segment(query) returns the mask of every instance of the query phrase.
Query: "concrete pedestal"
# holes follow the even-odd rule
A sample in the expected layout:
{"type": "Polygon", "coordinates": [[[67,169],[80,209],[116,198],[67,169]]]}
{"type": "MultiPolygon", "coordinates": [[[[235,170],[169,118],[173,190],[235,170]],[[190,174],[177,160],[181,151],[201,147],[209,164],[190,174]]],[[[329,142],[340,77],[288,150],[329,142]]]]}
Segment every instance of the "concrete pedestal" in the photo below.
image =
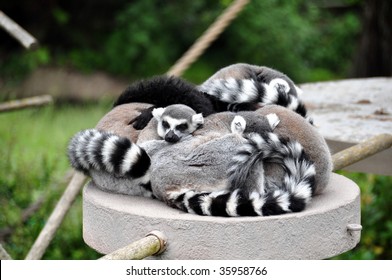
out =
{"type": "MultiPolygon", "coordinates": [[[[300,86],[304,92],[302,97],[320,132],[326,140],[333,154],[382,133],[392,133],[392,113],[391,109],[392,103],[392,78],[377,78],[355,79],[304,84],[300,86]]],[[[391,162],[392,154],[392,147],[377,154],[345,168],[345,169],[355,171],[392,176],[392,166],[391,162]]]]}
{"type": "Polygon", "coordinates": [[[352,224],[360,225],[360,193],[356,184],[343,176],[332,174],[330,184],[321,195],[315,197],[307,209],[299,213],[265,217],[242,217],[236,218],[208,217],[189,214],[169,207],[162,202],[150,199],[109,193],[99,190],[92,181],[86,185],[83,192],[83,236],[86,243],[91,247],[103,254],[107,254],[127,245],[141,238],[152,230],[160,230],[168,237],[168,249],[161,255],[152,258],[165,259],[323,259],[337,255],[353,248],[360,241],[360,231],[350,230],[352,224]]]}

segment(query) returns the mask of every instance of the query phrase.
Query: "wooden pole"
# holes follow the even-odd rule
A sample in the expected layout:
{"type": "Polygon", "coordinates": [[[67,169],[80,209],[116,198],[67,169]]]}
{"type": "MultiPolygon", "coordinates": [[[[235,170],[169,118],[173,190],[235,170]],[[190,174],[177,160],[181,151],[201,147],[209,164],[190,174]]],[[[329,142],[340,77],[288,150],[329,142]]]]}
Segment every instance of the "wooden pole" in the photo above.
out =
{"type": "Polygon", "coordinates": [[[12,36],[17,40],[27,49],[33,49],[37,48],[38,44],[38,41],[25,30],[0,10],[0,26],[4,29],[12,36]]]}
{"type": "Polygon", "coordinates": [[[196,41],[184,55],[175,63],[173,67],[168,70],[167,75],[174,76],[181,76],[182,74],[210,45],[225,29],[231,22],[239,13],[249,2],[249,0],[235,0],[217,19],[196,41]]]}
{"type": "Polygon", "coordinates": [[[143,238],[124,247],[114,252],[104,256],[99,260],[138,260],[143,259],[150,256],[159,254],[163,252],[166,248],[167,242],[167,238],[162,232],[158,231],[153,231],[148,234],[143,238]]]}
{"type": "Polygon", "coordinates": [[[42,106],[53,102],[53,100],[52,96],[48,95],[42,95],[44,96],[39,96],[17,100],[9,101],[4,103],[0,103],[0,113],[3,112],[11,111],[19,109],[22,109],[30,107],[42,106]]]}
{"type": "Polygon", "coordinates": [[[86,178],[83,174],[75,173],[72,178],[70,182],[49,218],[29,252],[25,259],[32,260],[41,259],[51,241],[69,209],[76,198],[80,190],[84,183],[86,178]]]}
{"type": "Polygon", "coordinates": [[[333,166],[333,171],[338,170],[353,164],[363,159],[371,156],[388,148],[392,147],[392,134],[380,134],[369,139],[363,142],[346,149],[337,153],[332,156],[333,166]]]}
{"type": "Polygon", "coordinates": [[[1,243],[0,244],[0,260],[12,260],[12,259],[8,253],[3,247],[1,243]]]}

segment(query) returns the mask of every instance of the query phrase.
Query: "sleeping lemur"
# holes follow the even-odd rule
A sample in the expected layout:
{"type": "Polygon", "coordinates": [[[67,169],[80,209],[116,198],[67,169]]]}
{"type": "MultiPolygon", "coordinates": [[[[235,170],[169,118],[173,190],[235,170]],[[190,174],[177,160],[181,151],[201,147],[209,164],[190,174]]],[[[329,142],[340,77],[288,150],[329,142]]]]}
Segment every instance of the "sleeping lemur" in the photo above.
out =
{"type": "Polygon", "coordinates": [[[313,162],[309,159],[300,143],[282,138],[271,131],[279,124],[279,119],[276,114],[268,114],[266,118],[269,124],[261,123],[249,133],[244,133],[246,128],[246,120],[241,116],[236,116],[231,123],[231,132],[242,135],[246,140],[244,144],[240,145],[228,166],[227,174],[228,178],[226,189],[214,191],[199,191],[192,189],[169,190],[167,203],[184,211],[201,215],[222,216],[266,216],[303,211],[315,192],[315,177],[316,171],[313,162]],[[264,171],[264,164],[273,162],[279,165],[284,171],[284,177],[282,181],[277,181],[265,176],[264,171]]]}
{"type": "MultiPolygon", "coordinates": [[[[177,77],[159,76],[148,80],[137,82],[131,85],[122,93],[114,104],[114,107],[123,104],[135,102],[140,102],[152,104],[153,106],[143,111],[141,115],[137,117],[132,121],[134,128],[139,129],[143,129],[152,118],[152,110],[156,107],[164,107],[173,104],[183,104],[193,108],[197,113],[202,113],[204,117],[208,116],[213,113],[227,111],[253,111],[264,105],[271,104],[275,104],[286,107],[296,112],[302,116],[308,118],[305,106],[299,98],[300,89],[293,83],[291,79],[282,73],[273,69],[266,67],[262,67],[246,64],[235,64],[220,70],[200,86],[196,86],[177,77]]],[[[313,122],[309,117],[309,122],[313,122]]]]}
{"type": "Polygon", "coordinates": [[[197,114],[194,110],[187,106],[180,104],[172,105],[165,108],[157,108],[152,111],[152,114],[158,122],[157,127],[157,132],[159,136],[163,139],[168,142],[173,143],[177,142],[186,137],[190,135],[197,129],[201,127],[204,122],[203,116],[201,113],[197,114]]]}
{"type": "MultiPolygon", "coordinates": [[[[171,206],[189,212],[203,215],[230,216],[272,215],[303,210],[314,191],[315,168],[304,152],[299,142],[286,140],[272,132],[280,120],[275,114],[269,114],[265,117],[244,113],[240,116],[230,117],[231,131],[219,133],[208,131],[206,137],[191,137],[172,146],[161,140],[146,141],[139,146],[132,143],[126,138],[111,133],[94,130],[87,130],[76,134],[69,144],[69,157],[73,167],[105,182],[110,178],[110,183],[99,185],[104,189],[126,194],[156,197],[171,206]],[[159,163],[165,168],[179,160],[183,162],[185,158],[189,164],[189,169],[179,176],[167,177],[159,171],[159,163]],[[196,178],[202,185],[204,180],[210,181],[211,185],[206,184],[198,188],[189,189],[182,185],[164,185],[165,180],[181,180],[181,175],[186,177],[189,185],[189,179],[196,178]],[[264,166],[267,162],[277,164],[284,173],[283,181],[264,176],[264,166]],[[190,150],[189,146],[202,142],[214,140],[190,150]],[[178,145],[176,151],[174,156],[171,148],[178,145]],[[207,169],[202,168],[205,164],[212,160],[207,169]],[[200,154],[200,147],[209,151],[200,154]],[[251,125],[247,125],[248,120],[251,125]]],[[[167,108],[160,115],[160,110],[153,112],[159,121],[158,127],[168,120],[166,112],[167,108]]],[[[193,114],[190,126],[195,127],[200,124],[199,116],[195,119],[193,114]]],[[[172,127],[180,119],[188,119],[180,114],[173,118],[172,127]]],[[[177,169],[180,173],[182,168],[178,165],[169,170],[177,169]]]]}
{"type": "MultiPolygon", "coordinates": [[[[91,171],[100,171],[112,174],[117,177],[126,177],[135,179],[133,188],[139,188],[135,193],[131,188],[129,194],[137,194],[141,193],[141,195],[151,197],[149,177],[149,170],[151,163],[150,157],[142,147],[132,142],[128,139],[109,132],[101,131],[94,129],[88,129],[78,133],[71,139],[68,149],[68,156],[72,166],[77,170],[89,175],[91,171]]],[[[168,143],[174,143],[187,138],[197,129],[201,127],[204,121],[202,114],[197,114],[194,110],[187,106],[180,104],[176,104],[163,108],[157,108],[152,111],[154,118],[157,122],[156,126],[157,134],[166,141],[159,141],[157,145],[152,145],[156,148],[164,147],[168,143]]]]}

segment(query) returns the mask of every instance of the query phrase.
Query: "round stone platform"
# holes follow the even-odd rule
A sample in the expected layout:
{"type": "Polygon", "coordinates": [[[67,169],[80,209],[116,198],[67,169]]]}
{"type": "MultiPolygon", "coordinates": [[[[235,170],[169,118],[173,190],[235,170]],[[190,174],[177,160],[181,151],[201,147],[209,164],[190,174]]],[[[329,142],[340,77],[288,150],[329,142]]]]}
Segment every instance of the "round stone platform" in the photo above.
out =
{"type": "MultiPolygon", "coordinates": [[[[300,86],[303,92],[302,98],[306,105],[310,114],[313,118],[316,126],[325,139],[333,154],[369,139],[374,136],[385,133],[392,134],[392,112],[390,108],[392,107],[392,77],[377,77],[375,78],[353,79],[303,84],[300,86]]],[[[392,176],[392,166],[391,162],[392,154],[392,147],[383,151],[345,168],[345,169],[360,172],[371,173],[392,176]]]]}
{"type": "Polygon", "coordinates": [[[103,254],[108,254],[141,238],[153,230],[160,230],[168,237],[168,246],[166,251],[161,255],[151,258],[162,259],[323,259],[340,254],[353,248],[360,241],[360,231],[358,227],[360,223],[360,194],[359,189],[355,183],[340,175],[332,174],[329,185],[322,194],[315,197],[305,211],[298,213],[266,217],[240,217],[236,218],[208,217],[190,214],[168,207],[163,203],[152,199],[108,193],[98,189],[92,181],[86,185],[83,192],[83,236],[86,243],[95,250],[103,254]]]}

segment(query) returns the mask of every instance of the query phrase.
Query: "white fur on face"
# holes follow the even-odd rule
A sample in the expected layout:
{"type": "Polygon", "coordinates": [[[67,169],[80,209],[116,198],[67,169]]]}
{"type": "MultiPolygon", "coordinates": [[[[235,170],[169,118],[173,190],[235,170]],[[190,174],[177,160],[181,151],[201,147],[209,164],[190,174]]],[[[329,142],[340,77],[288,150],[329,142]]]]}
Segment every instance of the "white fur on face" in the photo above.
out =
{"type": "Polygon", "coordinates": [[[173,118],[169,116],[164,116],[161,121],[160,120],[158,124],[157,131],[158,135],[162,138],[165,138],[165,136],[170,130],[174,131],[175,134],[181,138],[193,132],[198,127],[194,127],[185,119],[179,119],[173,118]],[[188,125],[188,129],[185,131],[180,131],[175,128],[179,125],[186,123],[189,124],[188,125]],[[165,121],[169,124],[169,128],[164,128],[162,124],[163,121],[165,121]]]}
{"type": "Polygon", "coordinates": [[[159,121],[160,121],[163,114],[165,110],[165,108],[156,108],[154,109],[153,109],[152,113],[153,117],[159,121]]]}

